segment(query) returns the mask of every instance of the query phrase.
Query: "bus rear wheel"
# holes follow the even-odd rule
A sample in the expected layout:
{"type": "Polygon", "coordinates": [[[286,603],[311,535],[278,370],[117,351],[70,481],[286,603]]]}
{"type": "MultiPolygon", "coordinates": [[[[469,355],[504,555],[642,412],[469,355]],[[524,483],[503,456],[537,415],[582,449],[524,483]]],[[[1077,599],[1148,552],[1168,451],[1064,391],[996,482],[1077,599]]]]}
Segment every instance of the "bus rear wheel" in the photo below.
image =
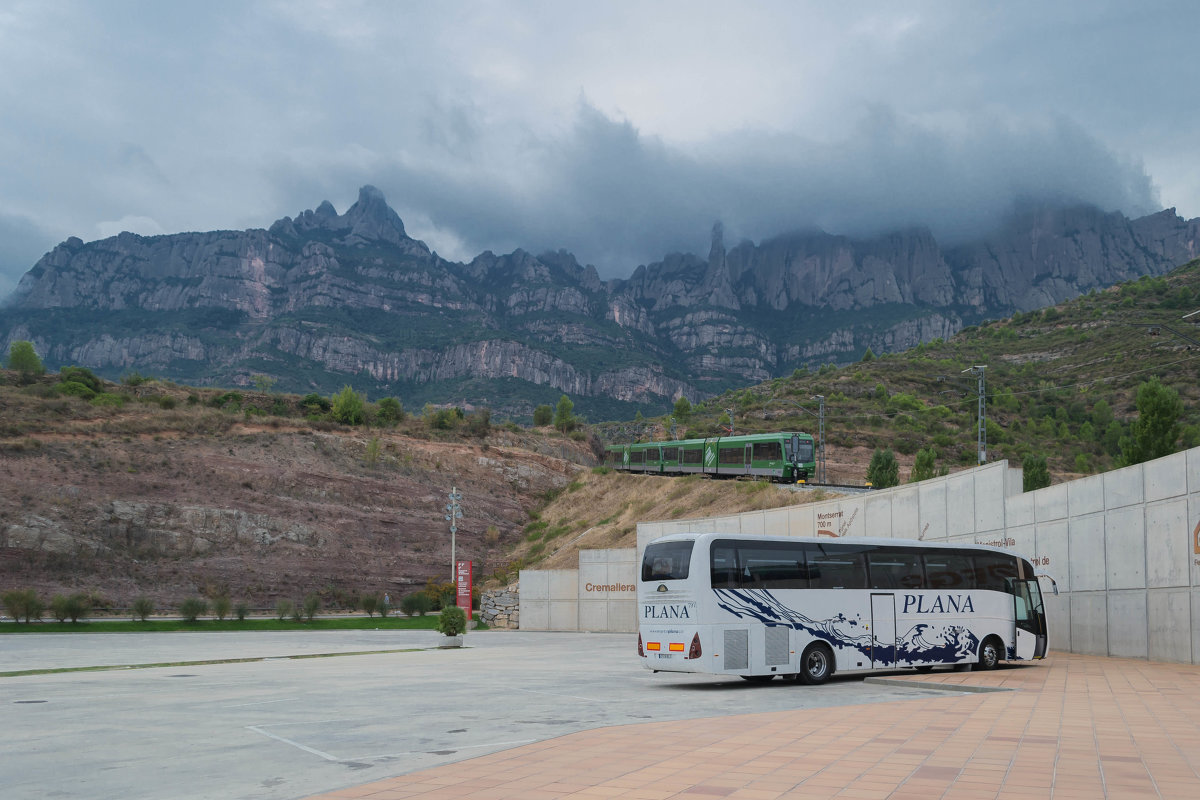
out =
{"type": "Polygon", "coordinates": [[[833,673],[833,655],[829,648],[823,644],[816,643],[808,646],[804,651],[801,657],[800,664],[799,680],[808,685],[819,685],[825,683],[833,673]]]}
{"type": "Polygon", "coordinates": [[[999,639],[994,636],[990,636],[985,639],[980,648],[979,653],[978,668],[981,670],[993,670],[998,667],[1001,660],[1002,644],[999,639]]]}

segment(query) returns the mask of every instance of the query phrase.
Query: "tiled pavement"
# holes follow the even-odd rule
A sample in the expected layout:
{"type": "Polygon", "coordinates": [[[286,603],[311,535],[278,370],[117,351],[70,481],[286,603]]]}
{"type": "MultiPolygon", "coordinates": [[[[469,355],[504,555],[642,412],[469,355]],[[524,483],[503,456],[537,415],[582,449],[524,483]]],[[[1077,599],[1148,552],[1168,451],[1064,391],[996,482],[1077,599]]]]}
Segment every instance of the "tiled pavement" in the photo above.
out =
{"type": "MultiPolygon", "coordinates": [[[[592,730],[320,796],[324,800],[355,798],[394,800],[413,797],[483,800],[565,798],[703,799],[837,798],[911,800],[999,798],[1082,800],[1130,798],[1200,799],[1200,667],[1056,653],[1044,661],[994,671],[890,676],[897,680],[1001,690],[893,702],[626,726],[592,730]]],[[[762,691],[787,691],[787,687],[769,686],[762,691]]]]}

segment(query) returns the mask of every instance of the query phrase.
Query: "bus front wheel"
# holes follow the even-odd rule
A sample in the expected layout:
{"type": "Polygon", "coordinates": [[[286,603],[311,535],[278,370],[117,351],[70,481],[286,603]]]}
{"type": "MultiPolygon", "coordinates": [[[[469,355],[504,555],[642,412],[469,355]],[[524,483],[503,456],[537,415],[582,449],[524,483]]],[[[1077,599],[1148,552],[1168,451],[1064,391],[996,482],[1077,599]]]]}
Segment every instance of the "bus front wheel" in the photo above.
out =
{"type": "Polygon", "coordinates": [[[978,666],[979,670],[993,670],[997,668],[1001,660],[1001,652],[1002,644],[996,637],[992,636],[985,639],[980,648],[978,666]]]}
{"type": "Polygon", "coordinates": [[[825,683],[833,673],[833,655],[827,646],[820,644],[812,644],[806,648],[801,657],[799,679],[804,683],[810,685],[819,685],[825,683]]]}

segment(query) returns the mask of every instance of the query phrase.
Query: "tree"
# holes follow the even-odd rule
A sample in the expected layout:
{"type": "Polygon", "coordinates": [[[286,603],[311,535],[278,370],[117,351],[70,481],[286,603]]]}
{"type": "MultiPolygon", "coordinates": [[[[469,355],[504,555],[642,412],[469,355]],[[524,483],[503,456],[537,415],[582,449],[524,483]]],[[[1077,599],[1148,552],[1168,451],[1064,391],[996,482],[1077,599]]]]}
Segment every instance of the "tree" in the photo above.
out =
{"type": "Polygon", "coordinates": [[[404,420],[404,411],[402,403],[396,398],[392,397],[388,397],[380,400],[377,405],[377,418],[380,423],[385,424],[394,425],[404,420]]]}
{"type": "Polygon", "coordinates": [[[574,427],[575,423],[573,412],[574,405],[567,395],[563,394],[560,398],[555,409],[554,424],[557,429],[564,433],[568,432],[574,427]]]}
{"type": "Polygon", "coordinates": [[[898,465],[894,453],[889,449],[877,448],[873,455],[867,471],[867,479],[874,488],[881,489],[895,486],[899,484],[898,471],[898,465]]]}
{"type": "Polygon", "coordinates": [[[1122,465],[1133,465],[1165,456],[1174,452],[1181,426],[1179,421],[1183,411],[1183,405],[1176,390],[1161,384],[1155,376],[1138,388],[1136,403],[1139,417],[1131,424],[1129,436],[1120,438],[1121,460],[1122,465]]]}
{"type": "Polygon", "coordinates": [[[256,389],[263,394],[269,394],[277,382],[277,378],[263,374],[256,374],[250,377],[256,389]]]}
{"type": "Polygon", "coordinates": [[[44,365],[36,353],[32,343],[28,341],[13,341],[10,346],[8,368],[19,373],[22,382],[27,383],[45,372],[44,365]]]}
{"type": "Polygon", "coordinates": [[[868,346],[865,351],[861,359],[861,362],[869,362],[877,359],[871,348],[868,346]]]}
{"type": "Polygon", "coordinates": [[[536,407],[533,414],[533,422],[535,426],[541,427],[551,424],[554,412],[551,406],[543,404],[536,407]]]}
{"type": "Polygon", "coordinates": [[[1030,455],[1025,457],[1022,464],[1023,470],[1023,491],[1031,491],[1049,486],[1051,481],[1045,456],[1030,455]]]}
{"type": "Polygon", "coordinates": [[[910,478],[910,483],[914,483],[934,477],[936,473],[936,452],[932,446],[928,448],[919,450],[916,455],[913,469],[910,478]]]}
{"type": "Polygon", "coordinates": [[[365,420],[365,402],[364,397],[353,390],[349,385],[345,385],[343,389],[332,397],[331,406],[331,415],[335,421],[350,425],[361,425],[365,420]]]}
{"type": "Polygon", "coordinates": [[[681,395],[674,405],[673,413],[676,420],[680,422],[686,422],[692,411],[692,406],[690,402],[686,397],[681,395]]]}

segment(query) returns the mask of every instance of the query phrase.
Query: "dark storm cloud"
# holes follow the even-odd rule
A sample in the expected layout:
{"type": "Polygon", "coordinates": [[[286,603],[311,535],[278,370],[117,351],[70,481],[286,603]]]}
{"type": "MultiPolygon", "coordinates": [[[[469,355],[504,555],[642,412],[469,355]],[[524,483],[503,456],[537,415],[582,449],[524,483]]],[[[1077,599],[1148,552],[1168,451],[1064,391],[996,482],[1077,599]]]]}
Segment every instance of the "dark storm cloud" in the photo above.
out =
{"type": "Polygon", "coordinates": [[[851,236],[922,224],[949,241],[993,228],[1018,199],[1086,202],[1135,216],[1171,204],[1186,216],[1200,215],[1200,108],[1188,93],[1200,80],[1200,60],[1192,58],[1200,7],[1184,2],[950,2],[835,4],[794,0],[611,2],[587,5],[542,1],[405,2],[276,0],[161,3],[144,0],[52,3],[10,0],[0,8],[0,216],[0,295],[53,244],[73,234],[88,241],[126,229],[146,234],[199,229],[261,227],[328,199],[344,211],[365,182],[381,187],[410,230],[448,258],[469,259],[480,251],[567,249],[615,276],[678,249],[706,253],[712,222],[723,221],[728,242],[813,227],[851,236]]]}

